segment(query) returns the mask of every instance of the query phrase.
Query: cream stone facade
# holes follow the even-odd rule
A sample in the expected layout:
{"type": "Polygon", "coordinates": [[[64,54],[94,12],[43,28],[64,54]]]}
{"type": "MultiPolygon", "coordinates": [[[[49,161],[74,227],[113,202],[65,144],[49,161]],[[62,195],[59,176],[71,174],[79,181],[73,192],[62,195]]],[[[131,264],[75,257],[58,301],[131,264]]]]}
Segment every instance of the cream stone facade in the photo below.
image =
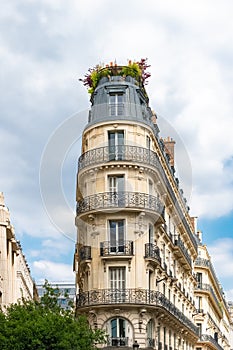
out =
{"type": "Polygon", "coordinates": [[[14,229],[10,221],[10,214],[8,208],[5,206],[3,193],[1,191],[0,196],[0,305],[3,309],[11,304],[19,301],[23,298],[28,299],[33,299],[34,291],[34,283],[30,274],[30,271],[20,244],[16,239],[14,229]]]}
{"type": "Polygon", "coordinates": [[[199,232],[200,240],[198,247],[198,257],[195,262],[194,269],[197,280],[197,284],[195,288],[195,292],[197,311],[194,317],[195,321],[199,328],[199,332],[200,336],[196,348],[201,350],[203,349],[226,350],[231,348],[230,340],[231,338],[232,321],[227,303],[220,284],[219,283],[206,246],[201,243],[201,235],[199,232]]]}
{"type": "Polygon", "coordinates": [[[175,175],[174,160],[174,150],[175,142],[171,138],[161,139],[156,116],[149,107],[149,100],[142,82],[129,76],[123,77],[119,73],[122,67],[114,67],[111,71],[111,76],[101,78],[91,98],[91,106],[88,123],[83,133],[82,142],[82,150],[78,165],[77,184],[77,211],[76,215],[77,239],[74,261],[74,270],[76,274],[77,303],[76,312],[87,314],[91,327],[105,329],[110,337],[104,347],[113,349],[117,347],[129,347],[152,348],[160,350],[192,350],[197,348],[200,327],[195,303],[197,284],[194,269],[198,256],[198,241],[194,218],[190,217],[188,207],[178,180],[175,175]]]}

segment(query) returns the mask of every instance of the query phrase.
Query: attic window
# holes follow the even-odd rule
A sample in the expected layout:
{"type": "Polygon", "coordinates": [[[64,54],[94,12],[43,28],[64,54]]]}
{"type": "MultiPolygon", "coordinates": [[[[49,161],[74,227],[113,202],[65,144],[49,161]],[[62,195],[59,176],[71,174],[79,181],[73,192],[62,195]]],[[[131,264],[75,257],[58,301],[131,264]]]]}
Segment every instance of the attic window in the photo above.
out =
{"type": "Polygon", "coordinates": [[[110,93],[109,96],[109,110],[110,116],[119,116],[123,115],[124,111],[124,97],[123,93],[110,93]]]}

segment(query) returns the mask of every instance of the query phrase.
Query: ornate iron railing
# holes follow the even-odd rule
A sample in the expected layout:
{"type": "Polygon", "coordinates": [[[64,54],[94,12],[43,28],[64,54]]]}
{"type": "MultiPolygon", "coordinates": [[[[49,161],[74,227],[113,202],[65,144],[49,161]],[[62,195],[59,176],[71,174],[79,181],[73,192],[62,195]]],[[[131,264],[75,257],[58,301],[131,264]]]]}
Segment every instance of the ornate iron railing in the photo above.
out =
{"type": "Polygon", "coordinates": [[[81,261],[86,260],[91,260],[91,246],[82,246],[79,250],[79,257],[81,261]]]}
{"type": "Polygon", "coordinates": [[[219,305],[219,301],[211,285],[210,284],[202,283],[198,283],[198,284],[196,288],[196,289],[204,291],[206,291],[210,292],[212,296],[215,301],[216,304],[219,305]]]}
{"type": "Polygon", "coordinates": [[[150,243],[146,243],[145,246],[145,258],[150,258],[157,259],[161,264],[160,251],[160,250],[158,246],[154,244],[150,243]]]}
{"type": "Polygon", "coordinates": [[[184,245],[183,241],[181,240],[179,236],[174,236],[174,244],[178,247],[179,247],[186,259],[190,266],[192,266],[192,260],[189,254],[187,249],[184,245]]]}
{"type": "Polygon", "coordinates": [[[223,349],[215,339],[211,336],[206,334],[202,334],[200,338],[200,341],[209,342],[213,344],[218,350],[223,350],[223,349]]]}
{"type": "Polygon", "coordinates": [[[156,291],[141,289],[98,289],[84,292],[80,292],[77,296],[76,303],[77,307],[81,307],[98,305],[105,304],[103,305],[120,304],[124,303],[129,304],[145,304],[149,305],[163,308],[196,334],[198,335],[198,329],[189,318],[188,318],[170,301],[160,292],[156,291]]]}
{"type": "Polygon", "coordinates": [[[203,258],[198,257],[195,261],[195,265],[197,266],[201,266],[208,267],[210,269],[213,276],[217,283],[218,283],[218,280],[216,274],[212,265],[211,261],[208,260],[203,258]]]}
{"type": "MultiPolygon", "coordinates": [[[[196,267],[197,266],[201,266],[208,267],[210,270],[216,282],[217,286],[219,286],[219,282],[217,277],[213,266],[210,260],[198,257],[195,262],[196,267]]],[[[219,292],[221,293],[224,304],[226,308],[227,310],[228,308],[228,306],[226,302],[225,297],[221,288],[219,288],[219,292]]]]}
{"type": "Polygon", "coordinates": [[[159,161],[158,157],[156,153],[148,149],[142,147],[125,145],[119,145],[117,146],[113,146],[96,148],[88,151],[82,154],[79,158],[78,165],[78,169],[80,170],[87,166],[97,164],[114,160],[122,160],[131,162],[135,162],[150,165],[154,167],[159,168],[159,161]]]}
{"type": "Polygon", "coordinates": [[[163,215],[164,207],[162,203],[159,198],[145,193],[135,192],[105,192],[101,193],[98,193],[87,197],[77,202],[77,215],[83,213],[94,210],[102,209],[117,208],[135,208],[152,210],[161,215],[163,215]]]}
{"type": "Polygon", "coordinates": [[[133,241],[116,241],[114,245],[111,241],[105,241],[100,243],[100,254],[101,256],[116,255],[120,255],[129,256],[133,255],[133,241]]]}
{"type": "MultiPolygon", "coordinates": [[[[97,148],[95,148],[84,153],[79,157],[78,166],[79,171],[88,166],[93,165],[104,163],[111,161],[118,161],[122,160],[136,163],[149,165],[156,168],[159,172],[166,186],[173,203],[177,210],[181,220],[196,250],[197,250],[197,242],[193,234],[181,207],[169,181],[158,156],[154,151],[141,147],[136,146],[124,145],[118,146],[108,146],[97,148]]],[[[181,194],[180,195],[181,199],[186,208],[186,204],[181,194]]]]}
{"type": "Polygon", "coordinates": [[[115,347],[124,346],[128,346],[128,337],[109,337],[108,340],[108,345],[111,346],[117,346],[115,347]]]}

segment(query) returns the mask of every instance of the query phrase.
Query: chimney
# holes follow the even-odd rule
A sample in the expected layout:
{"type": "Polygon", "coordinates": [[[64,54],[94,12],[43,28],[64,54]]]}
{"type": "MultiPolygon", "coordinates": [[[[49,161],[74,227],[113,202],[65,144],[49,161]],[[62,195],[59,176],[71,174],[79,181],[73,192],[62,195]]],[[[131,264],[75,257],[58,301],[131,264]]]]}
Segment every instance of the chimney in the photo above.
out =
{"type": "Polygon", "coordinates": [[[175,141],[171,138],[168,136],[167,138],[163,139],[164,144],[165,148],[165,152],[169,155],[170,159],[169,164],[170,162],[171,167],[175,168],[174,167],[174,149],[175,141]]]}

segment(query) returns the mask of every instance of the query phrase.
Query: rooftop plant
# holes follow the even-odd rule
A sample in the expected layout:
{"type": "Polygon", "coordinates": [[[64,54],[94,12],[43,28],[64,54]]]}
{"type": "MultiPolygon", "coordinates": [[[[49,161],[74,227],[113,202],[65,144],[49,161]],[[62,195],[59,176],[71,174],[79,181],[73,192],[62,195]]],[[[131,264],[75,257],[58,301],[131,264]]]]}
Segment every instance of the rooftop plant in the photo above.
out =
{"type": "Polygon", "coordinates": [[[118,66],[116,63],[110,62],[110,65],[97,65],[93,68],[89,68],[88,72],[85,74],[84,78],[78,80],[83,82],[84,86],[88,87],[88,91],[91,95],[94,92],[101,78],[105,77],[109,77],[119,75],[123,77],[130,76],[134,78],[139,84],[139,85],[143,86],[147,84],[147,80],[151,75],[147,70],[150,66],[147,62],[147,57],[146,59],[142,59],[138,62],[129,60],[128,65],[124,66],[118,66]]]}

